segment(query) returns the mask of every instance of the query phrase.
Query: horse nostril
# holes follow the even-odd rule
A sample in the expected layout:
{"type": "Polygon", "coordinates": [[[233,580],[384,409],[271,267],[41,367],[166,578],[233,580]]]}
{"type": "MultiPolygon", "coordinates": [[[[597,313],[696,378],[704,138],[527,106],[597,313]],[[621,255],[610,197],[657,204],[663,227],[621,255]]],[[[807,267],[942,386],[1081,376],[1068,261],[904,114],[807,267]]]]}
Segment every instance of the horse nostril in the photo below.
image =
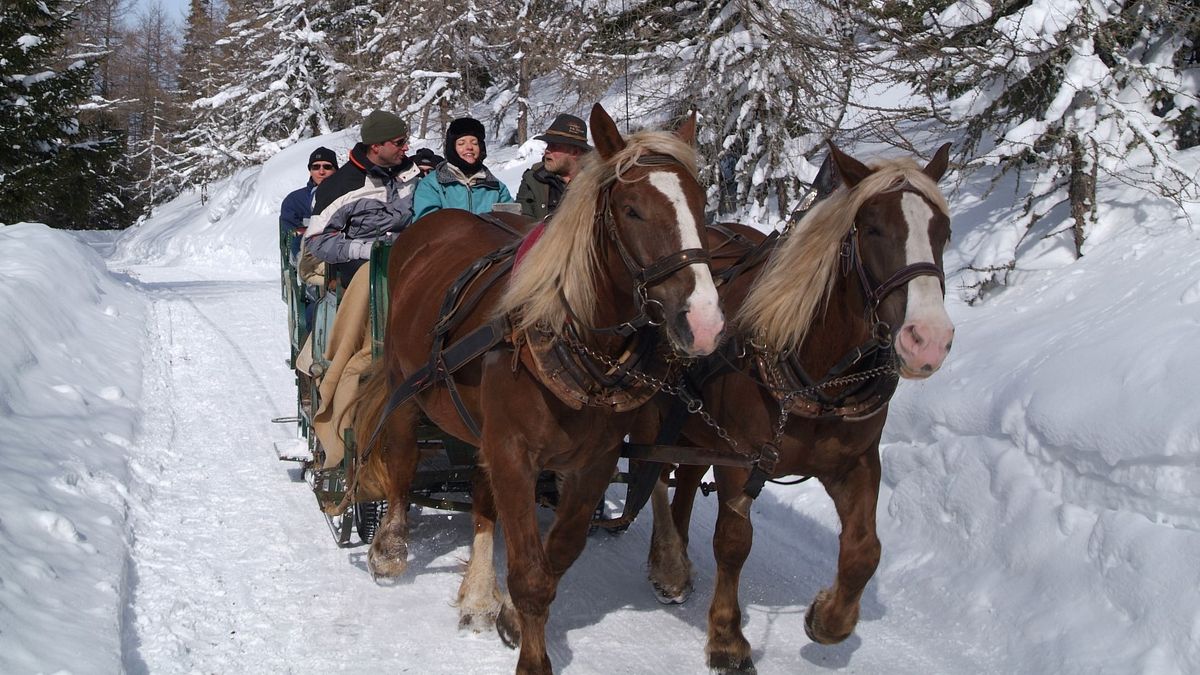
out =
{"type": "Polygon", "coordinates": [[[685,343],[690,343],[693,339],[691,328],[688,319],[688,313],[687,309],[682,311],[678,312],[675,323],[677,331],[685,343]]]}
{"type": "Polygon", "coordinates": [[[924,372],[928,373],[932,373],[933,369],[932,365],[928,364],[926,364],[920,369],[924,372]]]}
{"type": "Polygon", "coordinates": [[[945,349],[948,353],[951,350],[953,342],[952,341],[947,343],[946,342],[945,349]]]}

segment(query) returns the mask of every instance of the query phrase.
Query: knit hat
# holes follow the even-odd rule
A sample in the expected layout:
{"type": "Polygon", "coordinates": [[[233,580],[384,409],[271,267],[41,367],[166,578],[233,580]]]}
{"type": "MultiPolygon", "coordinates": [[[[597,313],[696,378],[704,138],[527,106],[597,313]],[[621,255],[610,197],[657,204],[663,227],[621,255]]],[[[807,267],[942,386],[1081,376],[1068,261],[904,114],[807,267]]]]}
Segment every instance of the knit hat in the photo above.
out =
{"type": "Polygon", "coordinates": [[[487,156],[485,140],[485,129],[481,122],[469,117],[464,117],[453,120],[448,127],[444,151],[446,160],[460,169],[468,176],[478,172],[487,156]],[[455,144],[458,139],[467,136],[473,136],[478,140],[479,148],[479,156],[473,164],[468,164],[459,157],[455,149],[455,144]]]}
{"type": "Polygon", "coordinates": [[[328,148],[322,146],[313,151],[310,155],[308,161],[308,167],[314,163],[320,161],[329,162],[336,171],[339,166],[335,152],[328,148]]]}
{"type": "Polygon", "coordinates": [[[389,140],[405,136],[408,132],[408,126],[406,122],[392,113],[380,110],[375,110],[368,115],[362,124],[361,133],[361,141],[366,144],[379,144],[389,140]]]}
{"type": "Polygon", "coordinates": [[[434,168],[444,160],[444,158],[435,154],[430,148],[421,148],[411,156],[414,162],[419,168],[426,169],[430,169],[434,168]]]}
{"type": "Polygon", "coordinates": [[[540,140],[550,143],[557,143],[581,148],[588,152],[593,149],[587,144],[587,133],[586,126],[583,120],[570,114],[559,114],[544,134],[536,136],[534,140],[540,140]]]}

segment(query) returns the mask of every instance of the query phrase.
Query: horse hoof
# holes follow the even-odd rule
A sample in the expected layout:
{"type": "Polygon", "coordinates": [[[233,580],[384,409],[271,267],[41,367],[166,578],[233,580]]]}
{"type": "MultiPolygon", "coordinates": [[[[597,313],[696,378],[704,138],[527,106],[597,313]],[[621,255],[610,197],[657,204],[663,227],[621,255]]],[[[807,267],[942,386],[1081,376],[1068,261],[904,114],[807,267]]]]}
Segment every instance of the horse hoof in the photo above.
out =
{"type": "Polygon", "coordinates": [[[680,604],[684,603],[690,596],[693,590],[693,584],[689,581],[680,588],[673,589],[652,581],[656,598],[660,603],[665,605],[680,604]]]}
{"type": "Polygon", "coordinates": [[[369,552],[367,558],[368,569],[376,583],[382,585],[391,585],[407,570],[407,550],[406,546],[397,558],[377,552],[374,547],[369,552]]]}
{"type": "Polygon", "coordinates": [[[492,630],[496,625],[497,618],[495,611],[482,611],[474,612],[460,611],[459,628],[461,630],[467,629],[475,633],[483,633],[492,630]]]}
{"type": "Polygon", "coordinates": [[[718,655],[714,654],[709,656],[709,668],[712,673],[720,675],[756,675],[757,671],[750,656],[739,659],[731,655],[726,654],[718,655]]]}
{"type": "Polygon", "coordinates": [[[808,637],[814,642],[825,645],[837,644],[848,638],[853,633],[853,628],[841,635],[832,634],[818,617],[817,611],[826,593],[822,591],[806,611],[805,622],[805,631],[808,637]]]}
{"type": "Polygon", "coordinates": [[[499,637],[506,646],[512,649],[519,649],[521,633],[517,615],[514,609],[508,606],[503,606],[495,620],[495,624],[499,637]]]}

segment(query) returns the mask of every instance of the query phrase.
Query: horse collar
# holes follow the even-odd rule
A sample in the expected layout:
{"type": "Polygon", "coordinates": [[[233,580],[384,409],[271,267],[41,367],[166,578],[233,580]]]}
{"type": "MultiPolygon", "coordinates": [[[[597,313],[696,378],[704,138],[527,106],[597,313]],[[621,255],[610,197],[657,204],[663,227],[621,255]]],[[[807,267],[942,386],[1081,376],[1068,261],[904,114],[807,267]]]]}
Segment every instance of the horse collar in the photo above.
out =
{"type": "Polygon", "coordinates": [[[890,344],[884,345],[872,340],[851,351],[820,380],[814,380],[803,368],[795,352],[772,356],[755,349],[754,364],[764,385],[781,404],[786,405],[789,412],[798,416],[813,419],[840,418],[853,421],[869,418],[882,410],[896,391],[899,381],[894,364],[894,353],[890,344]],[[843,386],[842,391],[833,396],[825,394],[823,390],[843,386]],[[841,374],[856,366],[849,374],[841,374]]]}

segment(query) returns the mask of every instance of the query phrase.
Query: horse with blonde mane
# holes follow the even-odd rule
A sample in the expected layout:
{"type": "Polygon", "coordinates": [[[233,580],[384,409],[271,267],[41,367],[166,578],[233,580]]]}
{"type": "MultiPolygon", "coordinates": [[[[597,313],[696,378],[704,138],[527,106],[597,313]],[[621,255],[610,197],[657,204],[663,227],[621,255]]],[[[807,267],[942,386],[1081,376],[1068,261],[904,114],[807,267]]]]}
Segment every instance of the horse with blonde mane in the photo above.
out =
{"type": "MultiPolygon", "coordinates": [[[[709,231],[714,265],[723,305],[733,316],[729,342],[701,387],[705,407],[730,439],[692,416],[682,431],[686,441],[701,447],[734,449],[744,460],[740,466],[714,466],[719,503],[713,543],[718,573],[709,612],[707,664],[718,673],[755,673],[749,642],[742,633],[738,581],[753,541],[749,506],[765,481],[791,476],[817,477],[833,500],[842,525],[836,579],[818,594],[806,613],[806,633],[819,644],[833,644],[848,638],[857,623],[861,594],[878,565],[880,546],[875,521],[880,475],[879,444],[891,396],[900,377],[918,379],[933,375],[947,356],[955,330],[943,306],[942,254],[950,236],[948,204],[936,184],[947,168],[949,144],[940,148],[925,168],[907,159],[880,161],[868,167],[830,144],[832,160],[843,185],[816,204],[791,232],[774,241],[743,225],[709,231]]],[[[668,506],[666,485],[660,481],[653,495],[654,526],[650,556],[650,579],[663,603],[683,602],[692,589],[691,564],[687,556],[688,531],[695,494],[708,467],[678,467],[674,499],[668,506]]],[[[636,438],[652,438],[659,420],[644,415],[636,438]]]]}
{"type": "MultiPolygon", "coordinates": [[[[590,119],[595,148],[539,239],[522,246],[519,265],[491,286],[463,280],[462,270],[499,264],[500,255],[484,258],[514,244],[514,236],[460,211],[437,212],[414,223],[397,241],[389,260],[390,313],[384,344],[384,368],[365,385],[379,411],[389,388],[426,368],[433,386],[419,389],[413,401],[440,430],[479,448],[478,461],[487,478],[475,478],[472,502],[475,531],[471,560],[459,591],[460,624],[478,629],[495,624],[508,644],[519,643],[518,673],[551,673],[544,630],[559,579],[582,551],[593,511],[614,473],[622,442],[639,407],[669,375],[665,351],[688,357],[710,354],[720,342],[724,324],[703,241],[704,190],[697,181],[693,115],[676,133],[642,132],[623,139],[608,114],[597,104],[590,119]],[[478,357],[447,373],[435,348],[497,322],[499,316],[505,338],[478,357]],[[535,484],[542,470],[556,472],[560,486],[554,523],[542,541],[536,517],[535,484]],[[497,514],[504,524],[510,601],[497,588],[492,558],[492,538],[497,514]],[[439,300],[451,286],[463,286],[463,300],[441,302],[450,312],[439,312],[439,300]]],[[[415,436],[416,410],[411,402],[387,418],[379,447],[389,507],[367,557],[376,579],[402,574],[406,563],[408,491],[419,460],[415,436]]],[[[366,448],[371,424],[360,425],[359,444],[366,448]]]]}

